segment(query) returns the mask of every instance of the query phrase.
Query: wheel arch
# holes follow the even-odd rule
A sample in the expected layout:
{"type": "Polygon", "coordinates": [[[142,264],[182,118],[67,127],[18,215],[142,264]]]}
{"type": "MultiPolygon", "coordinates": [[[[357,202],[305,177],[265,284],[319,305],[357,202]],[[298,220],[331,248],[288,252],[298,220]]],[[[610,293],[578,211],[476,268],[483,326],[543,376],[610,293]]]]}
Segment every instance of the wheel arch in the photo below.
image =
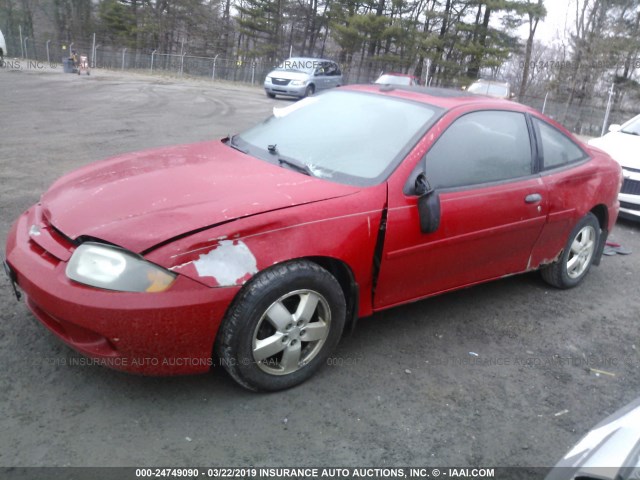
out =
{"type": "Polygon", "coordinates": [[[594,256],[593,265],[597,266],[600,264],[605,245],[608,237],[609,213],[607,208],[604,204],[599,204],[592,208],[590,211],[597,219],[601,229],[601,235],[594,256]]]}
{"type": "MultiPolygon", "coordinates": [[[[333,257],[323,256],[308,256],[302,257],[291,258],[274,264],[254,274],[242,287],[235,295],[233,299],[228,305],[223,318],[227,316],[228,312],[233,308],[235,304],[242,295],[243,290],[247,289],[251,283],[260,275],[269,270],[285,263],[300,261],[309,261],[323,268],[335,277],[341,288],[345,298],[346,308],[345,331],[353,331],[358,317],[359,307],[359,287],[355,279],[355,276],[350,266],[342,260],[333,257]]],[[[215,339],[213,349],[215,351],[215,339]]],[[[217,339],[218,333],[215,334],[217,339]]]]}
{"type": "Polygon", "coordinates": [[[589,211],[596,216],[600,225],[601,229],[605,231],[608,230],[609,215],[606,206],[602,204],[598,204],[589,211]]]}
{"type": "Polygon", "coordinates": [[[326,270],[334,276],[340,285],[344,294],[347,308],[346,313],[346,326],[345,331],[349,329],[353,330],[358,317],[359,303],[359,288],[352,270],[347,263],[334,257],[318,256],[299,258],[298,260],[308,260],[317,264],[326,270]]]}

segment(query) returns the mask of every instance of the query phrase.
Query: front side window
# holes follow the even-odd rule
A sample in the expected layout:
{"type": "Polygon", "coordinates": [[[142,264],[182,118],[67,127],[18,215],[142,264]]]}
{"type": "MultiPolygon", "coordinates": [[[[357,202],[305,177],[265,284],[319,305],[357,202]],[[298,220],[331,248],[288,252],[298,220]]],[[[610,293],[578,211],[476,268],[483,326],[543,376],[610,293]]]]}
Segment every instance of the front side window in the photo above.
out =
{"type": "Polygon", "coordinates": [[[532,173],[532,154],[528,128],[524,114],[516,112],[500,111],[480,111],[464,115],[455,121],[440,137],[426,155],[426,175],[432,188],[449,188],[475,185],[524,177],[532,173]]]}
{"type": "Polygon", "coordinates": [[[541,156],[542,156],[544,169],[548,169],[558,167],[582,160],[587,156],[584,151],[571,140],[558,130],[546,123],[534,117],[534,123],[539,134],[542,149],[541,156]]]}
{"type": "Polygon", "coordinates": [[[239,146],[258,158],[278,164],[280,159],[289,159],[305,166],[309,173],[315,176],[355,185],[374,185],[385,179],[437,118],[442,110],[431,105],[375,94],[337,90],[333,90],[323,94],[307,98],[287,107],[274,110],[274,115],[260,124],[235,137],[239,146]]]}

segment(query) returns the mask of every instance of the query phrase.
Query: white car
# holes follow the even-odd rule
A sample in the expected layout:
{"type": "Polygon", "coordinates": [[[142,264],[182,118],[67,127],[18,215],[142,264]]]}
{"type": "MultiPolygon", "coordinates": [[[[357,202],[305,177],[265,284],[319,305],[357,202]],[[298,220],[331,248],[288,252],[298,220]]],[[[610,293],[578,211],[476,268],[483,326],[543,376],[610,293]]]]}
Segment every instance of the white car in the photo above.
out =
{"type": "Polygon", "coordinates": [[[6,54],[6,43],[1,30],[0,32],[0,66],[3,66],[4,62],[4,57],[6,54]]]}
{"type": "Polygon", "coordinates": [[[589,144],[603,150],[616,160],[622,166],[624,181],[619,195],[620,207],[620,216],[640,221],[640,114],[622,125],[613,124],[609,128],[609,133],[602,137],[589,140],[589,144]]]}
{"type": "Polygon", "coordinates": [[[496,98],[509,99],[513,98],[514,95],[508,82],[495,81],[482,79],[479,79],[468,87],[466,90],[470,93],[478,95],[484,95],[496,98]]]}
{"type": "Polygon", "coordinates": [[[640,479],[640,398],[602,421],[584,436],[559,462],[549,473],[545,480],[576,480],[580,479],[623,480],[640,479]]]}

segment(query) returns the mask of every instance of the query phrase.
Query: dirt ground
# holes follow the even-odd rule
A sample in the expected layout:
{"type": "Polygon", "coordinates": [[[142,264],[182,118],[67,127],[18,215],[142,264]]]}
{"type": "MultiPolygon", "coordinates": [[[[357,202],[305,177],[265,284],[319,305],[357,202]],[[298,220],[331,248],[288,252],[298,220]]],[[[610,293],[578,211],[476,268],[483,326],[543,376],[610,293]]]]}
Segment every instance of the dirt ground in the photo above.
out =
{"type": "MultiPolygon", "coordinates": [[[[344,339],[326,367],[308,383],[289,391],[266,395],[246,392],[219,369],[200,377],[148,378],[119,373],[97,366],[64,366],[64,359],[77,356],[34,320],[22,303],[16,302],[4,276],[0,276],[0,466],[131,466],[154,465],[187,466],[551,466],[596,422],[640,395],[638,318],[640,311],[640,224],[619,221],[612,238],[635,252],[629,256],[606,257],[579,288],[563,292],[548,287],[534,272],[402,307],[360,321],[354,334],[344,339]]],[[[149,147],[199,141],[236,132],[267,116],[274,105],[284,105],[288,100],[269,100],[258,87],[94,71],[90,77],[62,74],[60,70],[0,70],[0,238],[5,239],[11,222],[61,174],[108,156],[149,147]]]]}

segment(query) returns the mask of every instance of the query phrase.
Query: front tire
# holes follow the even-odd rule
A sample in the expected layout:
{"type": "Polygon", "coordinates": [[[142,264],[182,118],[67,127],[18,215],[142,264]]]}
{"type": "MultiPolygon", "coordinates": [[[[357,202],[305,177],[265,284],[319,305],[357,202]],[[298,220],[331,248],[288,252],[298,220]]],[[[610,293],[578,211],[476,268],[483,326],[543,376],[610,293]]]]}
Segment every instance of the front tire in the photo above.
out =
{"type": "Polygon", "coordinates": [[[278,265],[257,275],[243,289],[228,311],[218,334],[215,351],[225,369],[239,384],[251,390],[264,391],[274,391],[289,388],[299,384],[311,377],[324,363],[339,341],[344,327],[346,312],[346,302],[340,285],[330,273],[316,264],[308,261],[293,261],[278,265]]]}
{"type": "Polygon", "coordinates": [[[315,87],[312,85],[308,85],[305,90],[304,94],[302,98],[305,98],[311,96],[315,93],[315,87]]]}
{"type": "Polygon", "coordinates": [[[276,94],[270,92],[266,92],[267,97],[271,99],[272,99],[276,98],[276,94]]]}
{"type": "Polygon", "coordinates": [[[573,288],[583,281],[591,267],[600,241],[601,229],[598,221],[593,213],[589,213],[578,222],[572,231],[563,252],[558,261],[545,267],[541,271],[543,279],[552,286],[562,289],[573,288]]]}

